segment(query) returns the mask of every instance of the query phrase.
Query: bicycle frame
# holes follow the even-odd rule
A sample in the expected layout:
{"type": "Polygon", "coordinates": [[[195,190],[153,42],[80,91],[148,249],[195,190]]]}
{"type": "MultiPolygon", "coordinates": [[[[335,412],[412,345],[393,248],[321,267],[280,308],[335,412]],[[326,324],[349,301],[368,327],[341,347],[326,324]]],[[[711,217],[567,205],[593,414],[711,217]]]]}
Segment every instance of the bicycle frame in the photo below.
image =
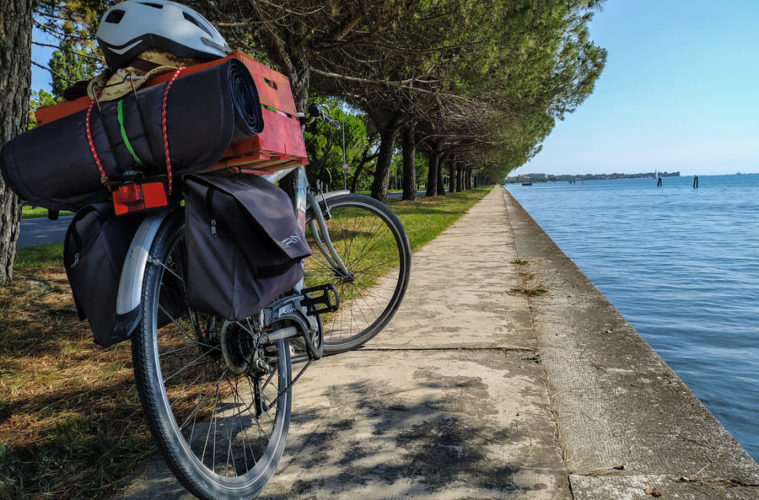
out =
{"type": "MultiPolygon", "coordinates": [[[[125,338],[130,336],[140,323],[141,317],[142,288],[146,266],[151,258],[149,253],[159,228],[169,213],[168,209],[150,213],[144,219],[131,242],[121,273],[118,291],[114,332],[125,338]]],[[[296,214],[302,229],[305,229],[307,209],[311,208],[314,214],[311,224],[320,251],[333,267],[349,275],[348,270],[333,247],[325,222],[325,218],[319,203],[309,187],[304,166],[291,169],[285,169],[263,177],[273,184],[297,169],[298,173],[296,187],[296,214]]],[[[349,191],[336,191],[320,195],[322,203],[330,198],[347,193],[349,191]]],[[[303,279],[296,287],[299,291],[303,286],[303,279]]]]}

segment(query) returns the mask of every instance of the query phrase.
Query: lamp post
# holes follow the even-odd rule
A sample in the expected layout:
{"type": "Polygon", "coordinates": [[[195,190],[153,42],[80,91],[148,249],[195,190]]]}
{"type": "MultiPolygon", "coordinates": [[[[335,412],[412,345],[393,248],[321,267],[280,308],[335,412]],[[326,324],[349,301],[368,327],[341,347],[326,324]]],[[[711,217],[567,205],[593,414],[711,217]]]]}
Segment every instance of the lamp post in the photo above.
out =
{"type": "Polygon", "coordinates": [[[348,165],[346,160],[345,141],[345,137],[344,116],[345,112],[344,107],[344,103],[341,107],[341,118],[342,140],[342,145],[343,161],[342,168],[344,180],[344,189],[348,190],[347,189],[347,181],[348,165]]]}

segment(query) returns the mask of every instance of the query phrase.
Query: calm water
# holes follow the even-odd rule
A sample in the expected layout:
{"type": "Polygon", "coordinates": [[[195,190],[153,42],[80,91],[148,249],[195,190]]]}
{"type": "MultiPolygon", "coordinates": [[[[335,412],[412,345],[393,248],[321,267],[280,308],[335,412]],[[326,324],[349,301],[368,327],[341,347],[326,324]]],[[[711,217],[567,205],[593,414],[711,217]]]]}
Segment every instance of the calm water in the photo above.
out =
{"type": "Polygon", "coordinates": [[[664,178],[662,188],[657,188],[655,179],[630,179],[586,182],[582,184],[557,183],[528,186],[509,185],[512,194],[570,258],[575,262],[755,459],[759,458],[759,176],[755,175],[699,176],[700,189],[692,189],[692,177],[664,178]]]}

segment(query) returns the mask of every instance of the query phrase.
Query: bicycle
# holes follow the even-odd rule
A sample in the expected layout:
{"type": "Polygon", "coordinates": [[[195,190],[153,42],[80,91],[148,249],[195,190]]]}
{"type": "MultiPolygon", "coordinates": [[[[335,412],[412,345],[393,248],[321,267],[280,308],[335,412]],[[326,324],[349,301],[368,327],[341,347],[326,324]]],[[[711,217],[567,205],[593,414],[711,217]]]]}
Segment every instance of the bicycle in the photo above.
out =
{"type": "MultiPolygon", "coordinates": [[[[298,167],[296,205],[300,220],[305,223],[313,257],[305,260],[305,279],[290,293],[277,299],[258,314],[243,321],[230,321],[190,309],[183,301],[184,223],[181,207],[148,215],[133,239],[122,274],[117,309],[124,321],[141,321],[131,340],[136,383],[145,415],[154,438],[172,472],[189,491],[201,498],[228,498],[253,497],[259,494],[273,474],[285,448],[292,402],[291,388],[314,358],[356,348],[375,336],[391,319],[403,298],[409,279],[410,247],[401,223],[386,206],[373,199],[343,191],[316,194],[310,189],[304,167],[298,167]],[[292,377],[290,340],[298,339],[310,359],[296,377],[292,377]]],[[[273,183],[291,171],[285,170],[266,176],[273,183]]]]}

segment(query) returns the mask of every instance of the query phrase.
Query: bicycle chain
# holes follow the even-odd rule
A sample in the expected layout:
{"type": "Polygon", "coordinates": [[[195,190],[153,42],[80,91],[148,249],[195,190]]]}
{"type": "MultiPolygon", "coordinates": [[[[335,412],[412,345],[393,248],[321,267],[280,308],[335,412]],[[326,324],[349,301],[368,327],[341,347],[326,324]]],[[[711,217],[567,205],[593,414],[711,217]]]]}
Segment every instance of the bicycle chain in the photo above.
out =
{"type": "MultiPolygon", "coordinates": [[[[269,404],[269,409],[275,406],[275,405],[283,394],[289,390],[299,379],[308,367],[309,367],[313,360],[309,358],[306,364],[294,379],[292,379],[285,389],[278,393],[277,397],[269,404]]],[[[289,344],[288,347],[289,349],[289,344]]]]}

